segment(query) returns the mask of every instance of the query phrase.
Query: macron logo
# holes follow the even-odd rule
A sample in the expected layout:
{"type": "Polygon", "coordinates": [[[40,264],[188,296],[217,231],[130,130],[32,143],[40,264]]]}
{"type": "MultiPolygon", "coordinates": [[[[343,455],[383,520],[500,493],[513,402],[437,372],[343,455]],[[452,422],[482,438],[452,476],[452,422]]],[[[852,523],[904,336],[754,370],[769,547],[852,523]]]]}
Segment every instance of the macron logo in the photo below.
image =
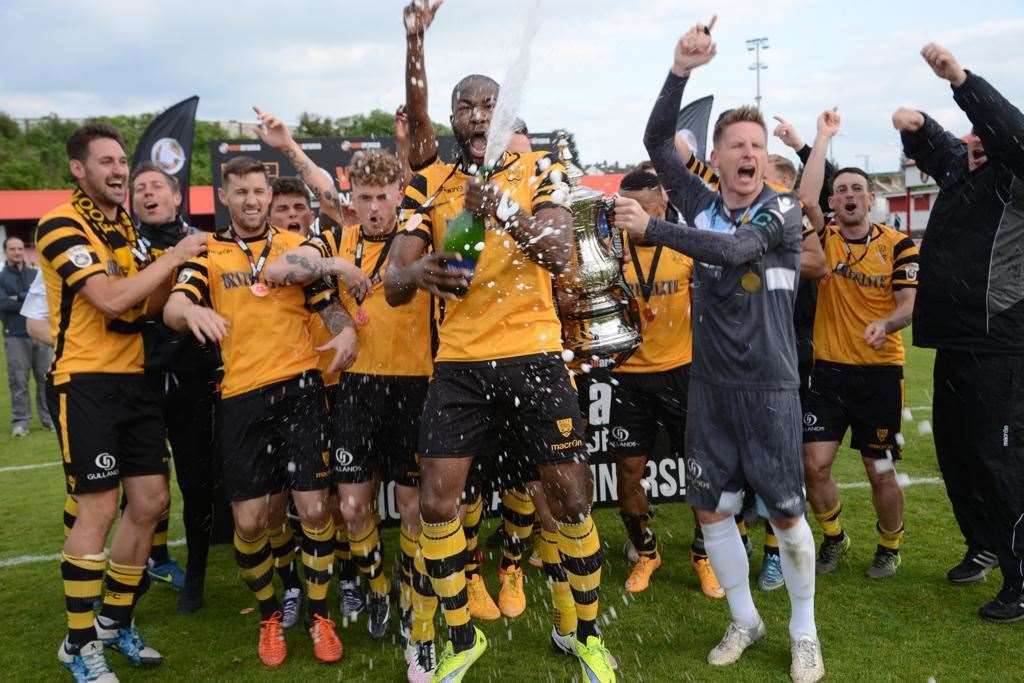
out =
{"type": "Polygon", "coordinates": [[[791,198],[787,197],[779,197],[778,203],[780,211],[784,214],[789,212],[796,205],[791,198]]]}

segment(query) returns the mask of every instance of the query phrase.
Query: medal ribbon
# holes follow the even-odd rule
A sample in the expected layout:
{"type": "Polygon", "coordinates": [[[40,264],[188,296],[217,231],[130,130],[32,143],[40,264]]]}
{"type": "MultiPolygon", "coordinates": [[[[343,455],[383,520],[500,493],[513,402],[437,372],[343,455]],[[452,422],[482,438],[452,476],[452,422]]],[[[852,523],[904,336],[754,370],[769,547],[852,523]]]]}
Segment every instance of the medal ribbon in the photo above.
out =
{"type": "Polygon", "coordinates": [[[272,228],[268,227],[266,241],[258,261],[254,259],[252,252],[247,243],[237,235],[232,224],[230,231],[230,235],[240,249],[246,256],[249,262],[252,279],[252,284],[258,283],[258,277],[262,270],[270,253],[271,249],[274,232],[272,228]]]}
{"type": "Polygon", "coordinates": [[[662,252],[663,247],[659,245],[655,249],[654,255],[652,259],[650,271],[645,279],[643,272],[636,250],[636,245],[630,244],[630,250],[631,258],[637,277],[644,302],[648,303],[651,297],[657,269],[662,252]]]}
{"type": "MultiPolygon", "coordinates": [[[[394,238],[397,233],[397,226],[396,229],[389,233],[384,241],[384,245],[372,270],[368,276],[372,283],[387,259],[394,238]]],[[[364,251],[364,236],[360,227],[360,232],[355,252],[354,263],[355,267],[361,270],[364,251]]],[[[357,297],[356,301],[357,305],[361,305],[364,299],[363,297],[357,297]]],[[[370,239],[366,241],[380,241],[370,239]]]]}
{"type": "Polygon", "coordinates": [[[851,262],[853,258],[853,252],[851,248],[850,243],[837,227],[837,231],[842,240],[847,256],[845,260],[845,269],[849,270],[862,261],[866,256],[872,239],[875,226],[874,224],[870,224],[868,233],[864,245],[864,251],[859,258],[851,262]]]}

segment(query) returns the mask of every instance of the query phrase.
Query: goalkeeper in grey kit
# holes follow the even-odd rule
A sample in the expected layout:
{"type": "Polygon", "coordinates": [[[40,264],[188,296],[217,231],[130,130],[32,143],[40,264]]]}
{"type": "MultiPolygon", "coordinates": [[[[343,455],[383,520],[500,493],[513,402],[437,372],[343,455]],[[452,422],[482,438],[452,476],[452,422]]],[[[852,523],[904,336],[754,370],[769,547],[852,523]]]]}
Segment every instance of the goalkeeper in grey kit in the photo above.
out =
{"type": "Polygon", "coordinates": [[[704,534],[707,552],[728,600],[732,621],[722,640],[708,655],[709,664],[723,666],[737,662],[744,650],[765,635],[765,627],[750,595],[748,559],[732,516],[741,509],[744,484],[749,484],[764,504],[780,542],[782,571],[791,602],[792,680],[803,683],[819,680],[825,673],[814,617],[814,538],[804,515],[805,506],[797,352],[792,320],[801,249],[802,214],[798,198],[791,192],[778,193],[765,184],[767,131],[759,110],[744,106],[723,113],[715,124],[711,160],[720,177],[719,192],[713,192],[685,167],[674,146],[675,123],[683,91],[691,70],[709,62],[717,51],[709,33],[715,19],[707,26],[698,24],[678,41],[672,69],[650,114],[644,142],[672,204],[680,210],[685,226],[649,217],[635,201],[617,197],[613,220],[635,240],[668,247],[695,258],[692,289],[693,357],[688,402],[690,413],[686,443],[688,500],[695,509],[704,534]]]}

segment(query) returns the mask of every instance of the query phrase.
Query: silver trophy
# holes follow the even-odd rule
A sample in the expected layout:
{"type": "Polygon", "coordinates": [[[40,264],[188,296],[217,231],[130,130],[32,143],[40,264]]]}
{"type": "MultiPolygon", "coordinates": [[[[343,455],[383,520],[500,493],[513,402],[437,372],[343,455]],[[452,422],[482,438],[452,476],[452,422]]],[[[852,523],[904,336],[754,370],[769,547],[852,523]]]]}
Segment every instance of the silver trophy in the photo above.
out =
{"type": "Polygon", "coordinates": [[[567,140],[563,137],[557,143],[559,158],[566,168],[567,181],[570,191],[568,202],[573,220],[573,237],[574,247],[567,270],[558,278],[557,291],[564,346],[574,355],[567,365],[575,371],[585,366],[610,368],[623,362],[640,346],[642,340],[639,324],[639,309],[632,291],[625,282],[623,274],[623,245],[621,232],[610,224],[608,217],[614,204],[602,194],[580,184],[583,172],[573,164],[567,140]]]}

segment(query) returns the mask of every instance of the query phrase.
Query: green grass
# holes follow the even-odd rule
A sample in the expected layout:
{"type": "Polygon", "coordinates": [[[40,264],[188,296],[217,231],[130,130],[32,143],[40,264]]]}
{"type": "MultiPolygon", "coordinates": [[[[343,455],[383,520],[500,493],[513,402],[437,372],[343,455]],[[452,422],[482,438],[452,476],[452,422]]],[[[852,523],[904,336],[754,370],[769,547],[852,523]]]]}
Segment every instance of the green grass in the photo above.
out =
{"type": "MultiPolygon", "coordinates": [[[[868,488],[843,490],[846,523],[855,544],[847,564],[818,583],[817,619],[830,680],[905,681],[1019,680],[1020,627],[987,625],[978,619],[975,610],[998,590],[997,580],[959,589],[946,583],[944,573],[964,551],[942,486],[920,485],[906,488],[907,513],[904,564],[896,578],[873,583],[862,576],[875,546],[874,519],[868,488]]],[[[605,629],[607,644],[620,661],[620,681],[788,681],[788,601],[784,590],[754,596],[768,627],[768,638],[747,653],[741,663],[722,671],[705,664],[706,652],[717,642],[729,621],[725,601],[711,601],[700,594],[686,554],[692,535],[692,516],[682,504],[661,504],[655,522],[666,561],[647,593],[628,600],[621,589],[627,570],[620,551],[625,533],[615,511],[606,509],[595,513],[607,553],[601,605],[611,618],[605,629]]],[[[111,664],[124,681],[404,680],[404,663],[397,645],[369,641],[363,621],[340,631],[347,651],[340,664],[328,667],[313,661],[308,637],[301,630],[289,632],[290,657],[277,672],[263,669],[255,656],[257,614],[242,612],[254,603],[237,576],[230,547],[216,546],[211,555],[205,607],[195,615],[181,616],[174,611],[176,593],[160,585],[151,589],[136,614],[148,640],[165,654],[167,661],[158,671],[133,670],[118,654],[110,653],[111,664]]],[[[64,631],[63,600],[57,562],[47,561],[0,568],[0,592],[4,607],[0,621],[6,644],[0,650],[0,679],[8,681],[66,680],[53,655],[64,631]]],[[[528,610],[520,619],[482,624],[492,646],[468,680],[570,681],[577,670],[573,662],[552,652],[547,642],[550,620],[543,577],[529,569],[528,610]]],[[[56,553],[61,545],[62,474],[58,467],[0,473],[0,561],[16,556],[56,553]]],[[[58,461],[54,434],[35,430],[26,438],[12,441],[7,426],[9,397],[0,376],[0,467],[58,461]]],[[[930,419],[930,410],[920,409],[904,428],[907,448],[899,470],[913,477],[938,477],[930,434],[919,434],[918,420],[930,419]]],[[[907,406],[931,405],[931,353],[911,349],[907,371],[907,406]]],[[[835,469],[842,483],[865,480],[858,455],[844,447],[835,469]]],[[[388,567],[398,544],[393,530],[385,534],[388,567]]],[[[171,538],[182,538],[180,516],[172,516],[171,538]]],[[[495,593],[493,557],[484,570],[495,593]]],[[[483,537],[494,528],[493,519],[484,523],[483,537]]],[[[757,528],[751,535],[758,544],[763,533],[757,528]]],[[[183,561],[183,547],[171,551],[183,561]]],[[[759,549],[752,564],[759,567],[759,549]]]]}

